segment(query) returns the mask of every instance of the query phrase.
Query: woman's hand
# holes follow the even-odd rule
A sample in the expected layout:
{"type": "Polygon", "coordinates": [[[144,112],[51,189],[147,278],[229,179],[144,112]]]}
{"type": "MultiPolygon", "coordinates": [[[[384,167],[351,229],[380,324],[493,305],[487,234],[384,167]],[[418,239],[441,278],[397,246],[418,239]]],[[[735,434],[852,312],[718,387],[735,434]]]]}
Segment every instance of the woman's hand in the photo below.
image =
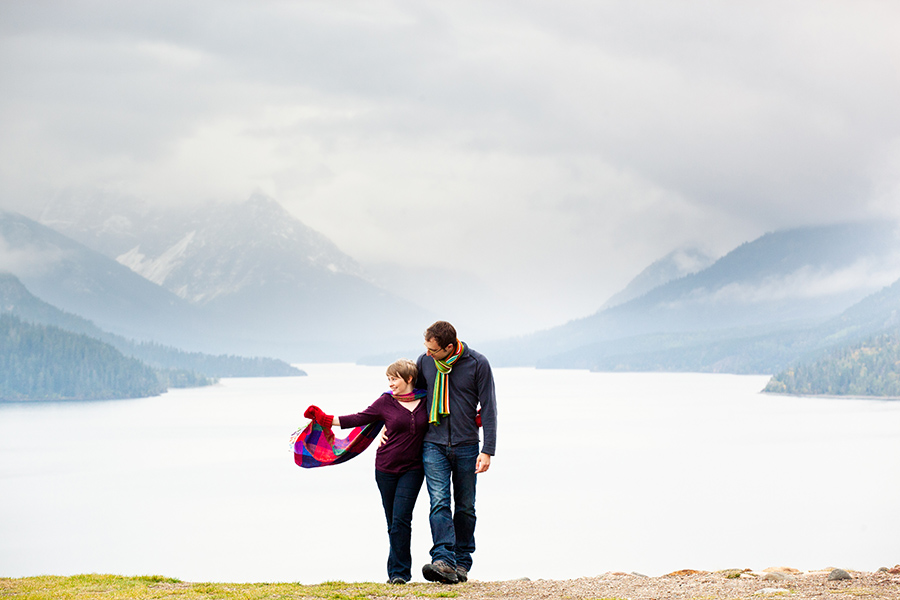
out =
{"type": "Polygon", "coordinates": [[[314,405],[310,405],[304,413],[304,417],[313,420],[324,428],[331,428],[335,419],[334,416],[325,414],[320,408],[314,405]]]}

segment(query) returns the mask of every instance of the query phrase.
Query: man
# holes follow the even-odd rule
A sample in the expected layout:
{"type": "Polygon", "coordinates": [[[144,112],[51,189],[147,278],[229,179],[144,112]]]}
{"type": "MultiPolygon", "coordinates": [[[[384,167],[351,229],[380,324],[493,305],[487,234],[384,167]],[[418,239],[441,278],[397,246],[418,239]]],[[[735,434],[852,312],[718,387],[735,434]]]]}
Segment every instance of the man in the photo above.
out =
{"type": "Polygon", "coordinates": [[[497,411],[493,375],[487,359],[458,340],[455,328],[447,321],[437,321],[424,332],[426,352],[417,359],[418,375],[416,387],[428,390],[427,403],[430,424],[424,439],[423,460],[427,487],[430,498],[430,524],[433,541],[431,552],[432,562],[423,566],[423,575],[427,580],[451,584],[467,581],[475,545],[475,491],[477,474],[488,471],[495,449],[497,421],[497,411]],[[479,420],[483,427],[484,443],[479,451],[479,420]],[[454,505],[451,511],[451,482],[452,480],[454,505]]]}

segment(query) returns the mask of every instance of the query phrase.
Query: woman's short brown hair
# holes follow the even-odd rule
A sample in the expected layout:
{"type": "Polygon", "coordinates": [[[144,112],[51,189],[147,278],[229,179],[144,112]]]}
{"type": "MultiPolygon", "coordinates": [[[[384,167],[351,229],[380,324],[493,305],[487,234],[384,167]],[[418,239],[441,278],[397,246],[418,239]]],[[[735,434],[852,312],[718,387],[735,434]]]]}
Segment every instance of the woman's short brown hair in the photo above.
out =
{"type": "Polygon", "coordinates": [[[389,365],[386,370],[386,375],[398,377],[407,382],[411,382],[415,383],[418,373],[416,363],[408,359],[402,358],[389,365]]]}

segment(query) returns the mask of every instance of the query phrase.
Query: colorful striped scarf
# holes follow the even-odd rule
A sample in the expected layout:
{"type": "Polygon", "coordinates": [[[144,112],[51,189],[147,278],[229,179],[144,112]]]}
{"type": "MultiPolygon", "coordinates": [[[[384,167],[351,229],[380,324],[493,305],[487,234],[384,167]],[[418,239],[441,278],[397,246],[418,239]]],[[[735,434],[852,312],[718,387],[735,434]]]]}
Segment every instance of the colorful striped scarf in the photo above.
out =
{"type": "Polygon", "coordinates": [[[335,439],[333,432],[312,421],[303,429],[294,432],[291,438],[291,444],[296,465],[305,468],[311,468],[339,464],[357,456],[365,450],[378,435],[384,423],[380,421],[360,427],[353,428],[348,436],[344,439],[335,439]]]}
{"type": "Polygon", "coordinates": [[[402,402],[406,402],[418,399],[420,400],[425,398],[427,394],[426,390],[418,389],[414,389],[413,392],[406,394],[394,394],[391,392],[386,392],[393,396],[397,400],[402,402]]]}
{"type": "Polygon", "coordinates": [[[450,414],[449,399],[449,375],[452,370],[452,366],[459,358],[462,354],[464,349],[463,343],[457,340],[457,351],[444,360],[433,359],[437,370],[437,374],[433,390],[432,401],[429,416],[429,424],[439,424],[441,416],[446,416],[450,414]]]}

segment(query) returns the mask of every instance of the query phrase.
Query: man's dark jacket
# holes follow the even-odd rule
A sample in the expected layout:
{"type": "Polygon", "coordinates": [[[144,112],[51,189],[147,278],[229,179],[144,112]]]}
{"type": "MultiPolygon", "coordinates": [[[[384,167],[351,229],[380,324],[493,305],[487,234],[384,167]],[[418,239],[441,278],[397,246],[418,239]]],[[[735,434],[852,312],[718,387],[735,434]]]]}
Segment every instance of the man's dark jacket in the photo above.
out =
{"type": "MultiPolygon", "coordinates": [[[[430,424],[425,436],[425,441],[444,445],[477,444],[479,440],[479,433],[476,421],[476,415],[480,407],[484,434],[484,443],[480,451],[493,456],[495,454],[497,423],[497,411],[494,380],[490,365],[486,357],[464,344],[464,351],[453,365],[449,377],[449,397],[450,415],[441,417],[438,425],[430,424]]],[[[417,360],[418,378],[415,387],[428,390],[427,407],[430,412],[437,371],[433,358],[423,353],[417,360]]]]}

